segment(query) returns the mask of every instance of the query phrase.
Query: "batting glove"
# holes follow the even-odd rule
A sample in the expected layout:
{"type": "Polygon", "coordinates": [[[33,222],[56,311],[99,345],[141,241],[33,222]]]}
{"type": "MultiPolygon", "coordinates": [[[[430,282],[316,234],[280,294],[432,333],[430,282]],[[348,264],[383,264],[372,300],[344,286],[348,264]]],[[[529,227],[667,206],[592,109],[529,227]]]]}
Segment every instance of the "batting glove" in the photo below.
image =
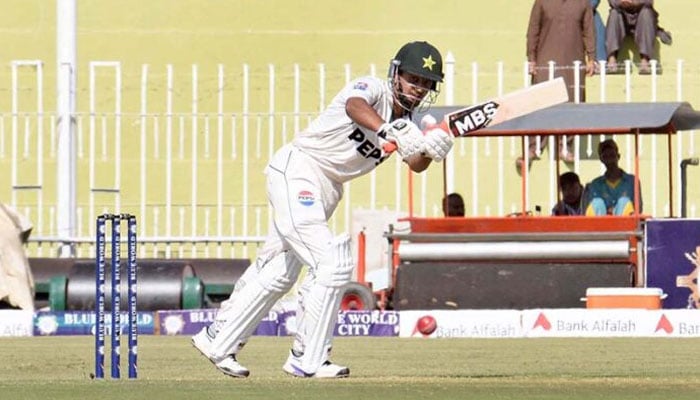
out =
{"type": "Polygon", "coordinates": [[[426,131],[424,137],[424,149],[427,157],[431,158],[434,162],[440,162],[446,158],[453,145],[453,140],[452,135],[440,128],[437,127],[431,128],[426,131]]]}
{"type": "Polygon", "coordinates": [[[379,136],[391,142],[395,143],[399,154],[404,160],[416,154],[421,154],[424,150],[424,140],[423,133],[417,125],[410,120],[402,119],[398,119],[390,123],[383,124],[378,132],[379,136]]]}

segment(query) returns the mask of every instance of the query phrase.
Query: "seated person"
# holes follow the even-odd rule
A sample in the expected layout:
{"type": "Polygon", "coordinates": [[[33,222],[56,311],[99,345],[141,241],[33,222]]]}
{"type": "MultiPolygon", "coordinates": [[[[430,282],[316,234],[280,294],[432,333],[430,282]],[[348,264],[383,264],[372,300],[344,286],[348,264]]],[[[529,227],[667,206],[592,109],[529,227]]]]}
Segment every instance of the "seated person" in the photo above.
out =
{"type": "Polygon", "coordinates": [[[617,56],[626,35],[633,35],[640,57],[639,74],[651,74],[649,61],[654,51],[655,40],[657,36],[661,39],[662,43],[671,44],[672,40],[670,33],[658,26],[658,13],[653,7],[653,0],[608,0],[610,7],[606,28],[606,49],[608,57],[608,70],[612,73],[618,72],[617,56]]]}
{"type": "Polygon", "coordinates": [[[449,193],[443,200],[443,210],[444,216],[449,217],[465,217],[465,208],[463,199],[461,195],[457,193],[449,193]]]}
{"type": "Polygon", "coordinates": [[[563,198],[552,208],[552,216],[562,216],[583,215],[582,202],[583,187],[577,174],[573,172],[567,172],[560,175],[559,180],[559,187],[563,198]]]}
{"type": "MultiPolygon", "coordinates": [[[[610,138],[598,144],[598,152],[599,158],[606,168],[605,173],[587,185],[586,190],[585,202],[586,206],[585,215],[589,216],[600,215],[629,215],[634,213],[634,196],[635,176],[627,173],[618,166],[620,156],[616,142],[610,138]]],[[[639,212],[642,212],[641,185],[639,191],[639,212]]]]}

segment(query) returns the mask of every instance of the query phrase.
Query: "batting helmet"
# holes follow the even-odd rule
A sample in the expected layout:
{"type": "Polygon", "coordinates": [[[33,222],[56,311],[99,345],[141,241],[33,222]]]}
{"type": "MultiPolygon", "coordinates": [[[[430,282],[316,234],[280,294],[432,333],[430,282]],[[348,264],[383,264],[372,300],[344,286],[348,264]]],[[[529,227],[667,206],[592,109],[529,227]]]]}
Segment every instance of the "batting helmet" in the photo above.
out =
{"type": "Polygon", "coordinates": [[[401,47],[392,61],[392,68],[401,72],[406,72],[429,79],[435,82],[442,82],[444,77],[442,56],[438,50],[432,45],[424,41],[417,41],[408,43],[401,47]]]}

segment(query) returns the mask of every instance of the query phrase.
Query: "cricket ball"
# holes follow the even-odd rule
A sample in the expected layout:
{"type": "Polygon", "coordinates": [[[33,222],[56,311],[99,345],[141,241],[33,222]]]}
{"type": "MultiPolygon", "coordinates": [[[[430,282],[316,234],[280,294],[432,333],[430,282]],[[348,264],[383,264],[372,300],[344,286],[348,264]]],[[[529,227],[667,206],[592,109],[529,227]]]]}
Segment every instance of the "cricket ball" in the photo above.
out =
{"type": "Polygon", "coordinates": [[[421,129],[425,129],[432,126],[436,124],[437,122],[436,118],[430,114],[425,114],[422,118],[420,122],[421,129]]]}
{"type": "Polygon", "coordinates": [[[434,317],[430,316],[429,314],[418,319],[416,327],[419,332],[424,335],[430,335],[435,331],[437,327],[437,323],[434,317]]]}

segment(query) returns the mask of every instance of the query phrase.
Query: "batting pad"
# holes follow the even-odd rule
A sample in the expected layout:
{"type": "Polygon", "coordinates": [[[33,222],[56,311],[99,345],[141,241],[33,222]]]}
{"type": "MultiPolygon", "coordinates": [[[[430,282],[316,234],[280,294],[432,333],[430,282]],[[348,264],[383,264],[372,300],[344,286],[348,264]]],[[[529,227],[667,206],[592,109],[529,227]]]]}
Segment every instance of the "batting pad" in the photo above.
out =
{"type": "Polygon", "coordinates": [[[249,267],[237,283],[231,298],[224,303],[217,314],[215,324],[218,331],[212,343],[212,358],[221,360],[231,354],[236,354],[256,329],[263,317],[267,315],[272,307],[295,283],[301,269],[301,264],[290,252],[282,252],[260,266],[260,260],[249,267]]]}
{"type": "Polygon", "coordinates": [[[304,301],[304,315],[301,321],[303,326],[298,326],[300,337],[303,341],[304,353],[301,359],[301,369],[308,374],[312,374],[326,361],[336,321],[341,298],[341,289],[336,287],[332,288],[315,284],[310,288],[304,301]]]}
{"type": "Polygon", "coordinates": [[[342,294],[342,286],[350,281],[353,268],[353,263],[350,248],[350,239],[348,235],[340,235],[333,240],[326,256],[314,271],[315,275],[313,281],[302,284],[303,296],[297,312],[298,322],[297,340],[302,342],[303,353],[301,369],[305,372],[311,374],[315,373],[322,363],[326,361],[332,338],[342,294]]]}

